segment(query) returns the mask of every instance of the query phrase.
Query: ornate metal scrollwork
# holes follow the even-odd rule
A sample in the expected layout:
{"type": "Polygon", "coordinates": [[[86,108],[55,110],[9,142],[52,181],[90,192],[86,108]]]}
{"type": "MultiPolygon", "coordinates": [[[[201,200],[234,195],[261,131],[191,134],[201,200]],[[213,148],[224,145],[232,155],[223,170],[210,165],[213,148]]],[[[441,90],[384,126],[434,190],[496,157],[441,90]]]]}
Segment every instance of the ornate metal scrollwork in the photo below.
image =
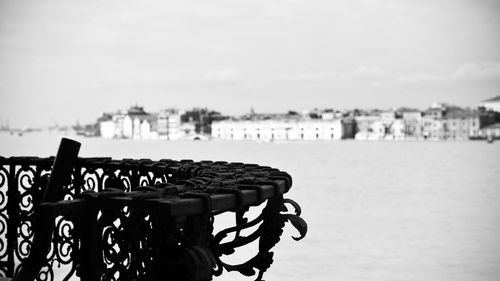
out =
{"type": "MultiPolygon", "coordinates": [[[[25,164],[17,168],[15,175],[15,181],[17,184],[17,190],[18,198],[17,205],[19,212],[18,217],[19,223],[17,226],[17,245],[14,252],[17,259],[22,262],[29,254],[33,236],[32,227],[33,222],[32,217],[34,209],[33,206],[33,201],[36,196],[37,191],[34,185],[36,174],[35,168],[26,164],[25,164]]],[[[16,266],[16,271],[19,269],[16,266]]]]}
{"type": "Polygon", "coordinates": [[[273,252],[270,251],[279,240],[283,232],[284,222],[290,221],[295,228],[299,231],[300,237],[293,237],[296,241],[304,238],[307,232],[307,225],[304,220],[300,217],[300,208],[297,203],[290,199],[284,199],[281,195],[273,198],[269,199],[267,205],[259,216],[250,222],[243,221],[242,223],[230,228],[224,230],[215,235],[212,245],[213,251],[216,256],[217,270],[214,272],[217,276],[223,273],[223,269],[230,271],[237,271],[246,276],[252,276],[256,274],[256,270],[258,270],[258,275],[256,280],[261,280],[264,272],[269,268],[273,261],[273,252]],[[258,253],[252,258],[242,264],[234,265],[227,264],[220,259],[224,255],[229,255],[235,252],[235,249],[254,241],[259,238],[258,253]],[[247,236],[243,236],[239,235],[240,231],[254,226],[261,223],[257,230],[247,236]],[[223,243],[222,241],[230,232],[236,232],[235,238],[232,241],[223,243]],[[281,213],[287,210],[285,203],[291,204],[295,210],[295,214],[281,213]]]}
{"type": "MultiPolygon", "coordinates": [[[[7,240],[8,221],[7,210],[7,204],[8,180],[9,174],[8,170],[4,167],[0,165],[0,261],[5,261],[8,253],[7,240]]],[[[4,272],[3,277],[7,273],[0,267],[0,277],[4,272]]]]}
{"type": "MultiPolygon", "coordinates": [[[[58,277],[69,280],[76,276],[85,275],[83,271],[93,271],[92,278],[99,276],[98,280],[136,280],[159,281],[167,276],[172,280],[210,280],[213,275],[219,275],[226,271],[235,271],[247,276],[255,276],[259,281],[273,262],[272,248],[279,242],[286,222],[290,222],[300,233],[294,240],[300,240],[306,235],[307,225],[301,217],[300,207],[292,200],[283,198],[283,194],[291,187],[291,176],[274,168],[248,164],[204,161],[196,162],[186,160],[176,161],[166,159],[155,162],[150,160],[116,160],[95,158],[80,160],[72,175],[72,183],[64,189],[64,199],[87,202],[87,206],[92,206],[95,217],[89,216],[95,236],[82,240],[82,227],[89,226],[80,222],[87,215],[62,208],[55,217],[51,245],[45,265],[38,275],[38,280],[51,281],[58,277]],[[236,216],[236,225],[213,234],[213,216],[221,213],[220,209],[212,210],[212,195],[230,197],[235,206],[221,211],[233,211],[236,216]],[[160,203],[201,199],[206,209],[200,213],[170,217],[165,215],[160,203]],[[253,242],[258,243],[258,251],[251,259],[239,264],[228,264],[223,256],[232,255],[238,248],[253,242]],[[252,191],[255,205],[266,202],[261,214],[251,221],[245,217],[249,208],[248,199],[244,199],[243,192],[252,191]],[[97,253],[93,262],[84,261],[83,253],[97,253]],[[270,189],[264,197],[263,185],[270,189]],[[94,191],[91,196],[84,191],[94,191]],[[242,234],[254,229],[250,234],[242,234]]],[[[0,275],[11,275],[19,269],[19,264],[29,255],[33,236],[33,206],[39,199],[45,176],[49,175],[51,159],[27,158],[6,159],[0,157],[0,268],[0,275]]]]}
{"type": "Polygon", "coordinates": [[[101,235],[100,241],[103,255],[104,267],[101,280],[145,280],[141,279],[150,268],[152,260],[152,225],[150,213],[145,209],[132,209],[126,206],[118,210],[114,209],[101,210],[102,213],[97,222],[101,235]]]}

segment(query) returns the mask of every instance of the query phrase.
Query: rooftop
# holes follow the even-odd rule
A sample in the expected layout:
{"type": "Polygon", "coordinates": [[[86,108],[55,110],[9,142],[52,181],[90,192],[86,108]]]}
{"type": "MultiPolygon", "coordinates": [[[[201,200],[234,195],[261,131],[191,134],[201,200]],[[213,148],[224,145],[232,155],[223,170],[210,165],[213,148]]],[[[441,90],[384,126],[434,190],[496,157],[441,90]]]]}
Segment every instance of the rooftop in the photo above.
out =
{"type": "Polygon", "coordinates": [[[141,107],[137,105],[131,107],[130,108],[127,113],[130,115],[144,115],[148,114],[144,111],[143,107],[141,107]]]}
{"type": "Polygon", "coordinates": [[[495,97],[494,97],[490,99],[485,100],[482,102],[500,102],[500,95],[495,97]]]}

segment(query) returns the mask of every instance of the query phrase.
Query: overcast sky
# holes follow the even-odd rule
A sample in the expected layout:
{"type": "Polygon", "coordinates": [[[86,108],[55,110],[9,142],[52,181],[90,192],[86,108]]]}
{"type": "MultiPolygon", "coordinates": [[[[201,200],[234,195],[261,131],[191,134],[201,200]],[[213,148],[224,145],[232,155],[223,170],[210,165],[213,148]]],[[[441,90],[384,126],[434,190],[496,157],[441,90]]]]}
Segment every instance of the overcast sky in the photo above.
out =
{"type": "Polygon", "coordinates": [[[243,114],[253,107],[256,112],[283,112],[289,109],[300,110],[316,107],[351,108],[412,106],[424,108],[434,101],[442,101],[464,106],[474,106],[477,102],[500,94],[500,1],[462,0],[377,0],[323,1],[313,0],[277,1],[273,0],[225,1],[82,1],[54,0],[14,1],[0,0],[0,121],[9,120],[11,126],[37,126],[94,121],[103,112],[127,108],[136,102],[151,111],[169,107],[189,108],[195,106],[204,106],[229,114],[243,114]]]}

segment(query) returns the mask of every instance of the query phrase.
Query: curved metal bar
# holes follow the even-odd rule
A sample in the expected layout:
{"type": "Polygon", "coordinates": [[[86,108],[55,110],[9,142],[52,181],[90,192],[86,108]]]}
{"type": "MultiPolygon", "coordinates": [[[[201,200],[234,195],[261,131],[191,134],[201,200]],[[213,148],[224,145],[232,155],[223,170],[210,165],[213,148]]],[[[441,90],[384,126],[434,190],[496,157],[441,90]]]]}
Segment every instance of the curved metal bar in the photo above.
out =
{"type": "Polygon", "coordinates": [[[225,229],[219,232],[214,236],[213,243],[218,244],[230,233],[233,232],[237,232],[254,226],[263,221],[264,217],[262,213],[253,220],[249,222],[239,225],[225,229]]]}

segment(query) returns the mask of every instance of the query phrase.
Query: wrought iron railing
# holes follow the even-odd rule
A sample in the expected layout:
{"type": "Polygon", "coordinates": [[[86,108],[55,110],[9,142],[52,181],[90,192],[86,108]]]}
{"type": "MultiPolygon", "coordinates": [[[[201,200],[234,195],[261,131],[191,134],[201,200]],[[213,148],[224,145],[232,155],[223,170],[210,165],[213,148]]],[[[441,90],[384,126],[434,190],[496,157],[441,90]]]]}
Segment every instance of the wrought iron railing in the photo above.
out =
{"type": "Polygon", "coordinates": [[[236,271],[248,276],[256,275],[259,280],[274,260],[272,248],[280,239],[285,222],[289,221],[300,233],[298,240],[306,235],[307,225],[300,216],[300,208],[296,202],[282,197],[292,185],[292,178],[286,173],[274,168],[250,164],[205,161],[195,162],[188,160],[177,161],[166,159],[155,161],[144,159],[137,160],[131,159],[115,160],[108,158],[79,158],[73,170],[71,184],[64,187],[63,201],[42,204],[38,206],[55,158],[20,157],[0,158],[0,276],[13,276],[18,272],[29,255],[33,239],[33,223],[35,210],[45,209],[53,230],[50,250],[38,275],[37,280],[68,280],[77,276],[84,280],[159,280],[167,276],[172,280],[208,280],[227,271],[236,271]],[[240,264],[230,264],[224,261],[226,255],[232,255],[237,248],[258,240],[258,250],[252,258],[240,264]],[[213,234],[214,217],[224,212],[235,212],[235,225],[213,234]],[[249,208],[261,204],[266,204],[261,214],[251,221],[245,217],[249,208]],[[242,230],[253,230],[247,235],[243,235],[242,230]]]}

